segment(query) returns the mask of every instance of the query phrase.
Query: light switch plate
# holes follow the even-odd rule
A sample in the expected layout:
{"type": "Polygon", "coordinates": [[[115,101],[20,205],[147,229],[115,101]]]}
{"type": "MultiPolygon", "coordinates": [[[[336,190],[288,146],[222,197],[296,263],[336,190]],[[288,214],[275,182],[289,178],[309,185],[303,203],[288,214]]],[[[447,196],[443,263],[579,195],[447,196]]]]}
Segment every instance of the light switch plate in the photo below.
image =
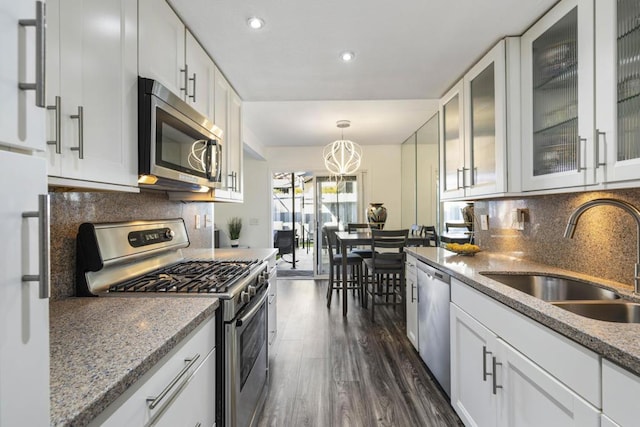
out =
{"type": "Polygon", "coordinates": [[[201,227],[201,218],[199,214],[196,214],[195,217],[195,227],[196,229],[200,229],[201,227]]]}
{"type": "Polygon", "coordinates": [[[482,230],[487,230],[489,229],[488,216],[488,215],[484,214],[486,215],[480,215],[481,229],[482,230]]]}

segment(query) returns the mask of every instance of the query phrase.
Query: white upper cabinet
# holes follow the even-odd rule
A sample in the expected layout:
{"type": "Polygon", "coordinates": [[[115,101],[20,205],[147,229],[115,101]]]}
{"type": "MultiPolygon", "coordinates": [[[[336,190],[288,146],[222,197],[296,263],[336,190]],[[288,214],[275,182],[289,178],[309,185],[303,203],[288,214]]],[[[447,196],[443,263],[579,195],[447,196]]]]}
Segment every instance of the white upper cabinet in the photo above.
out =
{"type": "Polygon", "coordinates": [[[49,36],[47,47],[47,79],[49,86],[47,93],[47,140],[48,176],[52,185],[75,185],[66,180],[75,180],[79,187],[102,189],[115,185],[133,187],[137,186],[137,6],[126,0],[72,0],[66,1],[52,0],[47,3],[49,36]]]}
{"type": "Polygon", "coordinates": [[[598,182],[616,182],[640,179],[640,3],[636,0],[620,0],[616,1],[596,1],[596,83],[595,87],[596,101],[596,143],[594,164],[596,168],[598,182]]]}
{"type": "Polygon", "coordinates": [[[215,103],[214,99],[215,73],[215,66],[212,60],[191,33],[187,29],[186,34],[186,61],[185,65],[188,69],[187,102],[202,114],[213,120],[215,103]]]}
{"type": "Polygon", "coordinates": [[[594,110],[594,2],[590,0],[562,0],[527,31],[522,38],[522,190],[538,190],[593,185],[595,181],[594,110]]]}
{"type": "Polygon", "coordinates": [[[440,105],[439,109],[440,117],[440,127],[441,131],[440,135],[441,187],[441,200],[465,196],[465,164],[463,106],[463,81],[459,81],[440,101],[440,105]]]}
{"type": "Polygon", "coordinates": [[[158,81],[176,95],[184,97],[187,89],[188,78],[187,71],[184,67],[185,63],[185,26],[165,0],[138,0],[139,16],[139,70],[140,76],[153,79],[158,81]]]}
{"type": "Polygon", "coordinates": [[[0,0],[0,48],[3,58],[0,64],[0,138],[0,144],[19,148],[41,150],[45,150],[45,111],[44,107],[45,77],[42,71],[45,65],[45,43],[42,43],[46,34],[45,27],[45,5],[41,2],[37,13],[36,1],[22,1],[0,0]],[[35,20],[38,26],[22,26],[18,23],[22,20],[35,20]],[[19,89],[19,84],[32,84],[39,89],[29,90],[19,89]],[[38,35],[42,36],[39,43],[36,39],[38,35]]]}
{"type": "Polygon", "coordinates": [[[519,190],[519,180],[515,180],[512,186],[507,180],[507,172],[509,167],[517,168],[517,163],[509,164],[507,160],[507,140],[519,141],[511,136],[518,127],[518,109],[509,112],[507,106],[519,103],[519,42],[517,38],[511,37],[501,41],[467,72],[462,81],[455,85],[440,101],[441,139],[441,195],[443,199],[492,195],[519,190]],[[509,136],[507,123],[511,123],[509,136]]]}
{"type": "Polygon", "coordinates": [[[215,190],[215,199],[226,199],[232,201],[242,201],[242,175],[243,157],[242,126],[242,102],[220,70],[216,68],[215,79],[215,124],[223,130],[223,150],[222,187],[215,190]]]}
{"type": "Polygon", "coordinates": [[[158,81],[176,95],[180,97],[201,113],[210,119],[214,119],[214,89],[215,65],[213,61],[165,0],[139,0],[140,18],[139,27],[139,68],[140,76],[153,79],[158,81]]]}

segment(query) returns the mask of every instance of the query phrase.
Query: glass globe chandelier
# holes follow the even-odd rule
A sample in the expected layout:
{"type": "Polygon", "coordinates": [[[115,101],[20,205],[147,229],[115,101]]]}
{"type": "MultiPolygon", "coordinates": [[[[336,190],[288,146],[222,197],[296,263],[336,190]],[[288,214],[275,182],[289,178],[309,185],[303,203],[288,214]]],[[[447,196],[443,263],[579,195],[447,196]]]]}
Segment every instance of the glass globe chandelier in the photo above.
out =
{"type": "Polygon", "coordinates": [[[339,176],[343,176],[352,174],[359,169],[361,162],[362,154],[362,150],[360,146],[354,142],[349,140],[345,140],[343,135],[344,129],[350,126],[350,120],[338,120],[337,127],[341,129],[341,139],[327,145],[323,151],[323,156],[326,169],[333,175],[339,176]]]}

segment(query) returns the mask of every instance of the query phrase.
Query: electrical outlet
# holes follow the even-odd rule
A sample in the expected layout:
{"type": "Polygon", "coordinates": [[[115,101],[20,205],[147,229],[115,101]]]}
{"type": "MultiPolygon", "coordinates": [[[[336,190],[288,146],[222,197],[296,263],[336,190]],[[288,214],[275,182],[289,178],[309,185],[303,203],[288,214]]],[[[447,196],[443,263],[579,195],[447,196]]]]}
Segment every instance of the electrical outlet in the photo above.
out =
{"type": "Polygon", "coordinates": [[[201,218],[199,214],[196,214],[195,217],[195,227],[196,229],[200,229],[201,227],[201,218]]]}
{"type": "Polygon", "coordinates": [[[482,230],[488,230],[489,228],[489,224],[488,219],[489,219],[488,215],[484,214],[486,215],[480,215],[481,229],[482,230]]]}
{"type": "Polygon", "coordinates": [[[210,215],[209,214],[205,214],[204,217],[204,227],[207,228],[211,226],[212,224],[212,219],[210,215]]]}

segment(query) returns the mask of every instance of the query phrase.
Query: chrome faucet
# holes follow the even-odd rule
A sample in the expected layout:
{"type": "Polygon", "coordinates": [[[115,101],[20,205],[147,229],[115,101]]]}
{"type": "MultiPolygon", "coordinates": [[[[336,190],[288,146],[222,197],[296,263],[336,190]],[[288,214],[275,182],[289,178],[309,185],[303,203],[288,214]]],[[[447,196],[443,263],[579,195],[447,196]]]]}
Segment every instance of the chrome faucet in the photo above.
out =
{"type": "Polygon", "coordinates": [[[606,198],[602,198],[600,199],[596,199],[586,202],[580,206],[570,215],[564,235],[564,237],[573,238],[578,221],[581,215],[586,211],[593,207],[597,206],[606,205],[619,207],[629,213],[635,220],[637,224],[637,241],[638,245],[636,259],[634,274],[634,294],[640,294],[640,210],[627,202],[619,200],[606,198]]]}

